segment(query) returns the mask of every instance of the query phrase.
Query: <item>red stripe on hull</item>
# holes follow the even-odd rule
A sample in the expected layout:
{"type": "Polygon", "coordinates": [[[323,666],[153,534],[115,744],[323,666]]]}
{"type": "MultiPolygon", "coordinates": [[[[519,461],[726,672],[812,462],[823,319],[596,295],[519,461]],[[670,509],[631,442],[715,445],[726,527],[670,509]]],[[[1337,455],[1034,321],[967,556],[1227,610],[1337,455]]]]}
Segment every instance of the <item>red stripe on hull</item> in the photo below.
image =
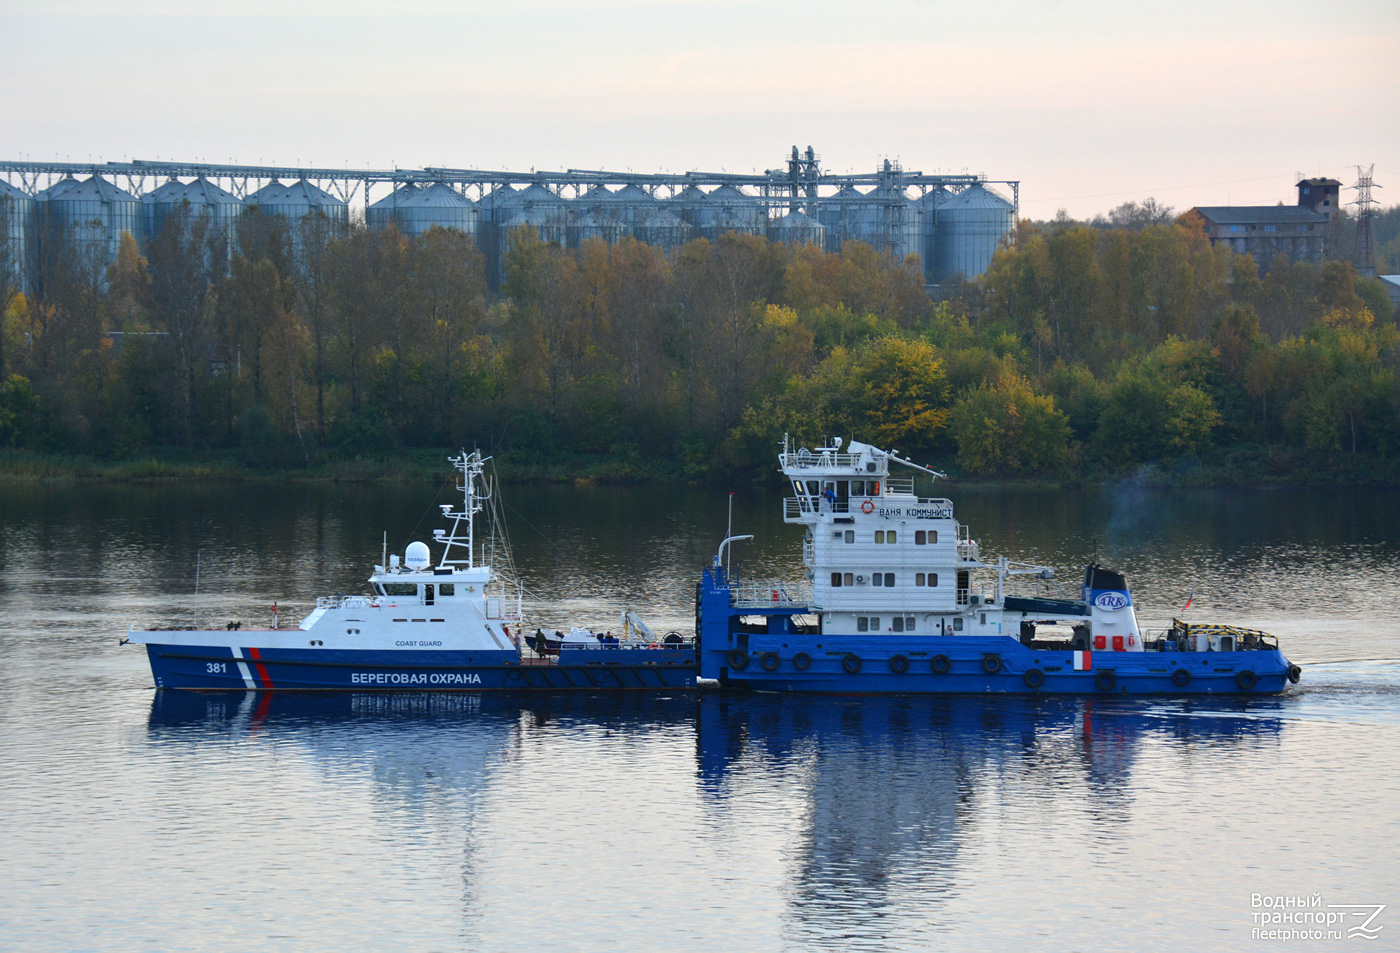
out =
{"type": "Polygon", "coordinates": [[[261,682],[260,687],[264,689],[271,689],[275,687],[272,684],[266,667],[261,660],[259,650],[253,646],[247,649],[249,657],[254,661],[254,668],[256,675],[261,682]]]}

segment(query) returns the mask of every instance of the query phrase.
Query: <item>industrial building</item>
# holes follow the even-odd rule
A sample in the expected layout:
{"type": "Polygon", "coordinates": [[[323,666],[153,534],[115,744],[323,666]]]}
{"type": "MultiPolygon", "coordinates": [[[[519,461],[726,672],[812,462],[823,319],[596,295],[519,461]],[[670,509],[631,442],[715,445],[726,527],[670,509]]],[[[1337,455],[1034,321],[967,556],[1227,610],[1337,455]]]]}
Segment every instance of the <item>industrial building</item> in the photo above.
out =
{"type": "Polygon", "coordinates": [[[1298,205],[1202,207],[1194,207],[1190,213],[1199,216],[1204,232],[1212,245],[1224,245],[1236,253],[1251,255],[1262,269],[1268,270],[1280,256],[1290,263],[1323,261],[1336,243],[1336,227],[1340,212],[1339,200],[1340,182],[1334,179],[1317,178],[1298,181],[1298,205]]]}
{"type": "Polygon", "coordinates": [[[96,163],[0,162],[0,204],[11,240],[24,248],[23,261],[33,261],[45,237],[64,232],[84,247],[114,257],[123,230],[149,244],[174,209],[187,201],[193,214],[210,216],[211,225],[235,236],[238,217],[251,208],[287,219],[295,250],[300,241],[299,221],[321,215],[335,228],[347,227],[353,205],[371,230],[393,226],[412,236],[438,225],[472,234],[485,254],[493,280],[499,280],[503,253],[515,229],[529,227],[543,240],[574,247],[591,237],[614,243],[626,236],[670,250],[700,236],[712,240],[731,230],[838,252],[846,241],[863,241],[900,259],[917,254],[930,286],[958,275],[975,277],[985,270],[998,246],[1012,237],[1018,213],[1019,182],[976,175],[923,174],[887,161],[870,174],[824,173],[813,150],[793,149],[785,167],[751,174],[689,172],[648,174],[582,170],[519,173],[431,167],[413,170],[355,170],[140,161],[96,163]]]}

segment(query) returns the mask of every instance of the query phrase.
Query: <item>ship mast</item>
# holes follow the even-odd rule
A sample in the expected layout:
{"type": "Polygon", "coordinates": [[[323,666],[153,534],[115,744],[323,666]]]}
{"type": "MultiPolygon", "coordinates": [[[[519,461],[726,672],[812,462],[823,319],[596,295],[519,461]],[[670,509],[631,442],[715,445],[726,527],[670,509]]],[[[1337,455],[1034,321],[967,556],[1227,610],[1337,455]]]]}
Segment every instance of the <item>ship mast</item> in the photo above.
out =
{"type": "Polygon", "coordinates": [[[490,499],[491,493],[479,490],[477,483],[490,457],[483,458],[479,451],[467,452],[463,450],[460,456],[449,458],[455,469],[463,475],[457,488],[464,495],[461,511],[453,511],[452,504],[442,504],[441,508],[444,516],[454,521],[450,530],[435,529],[433,538],[444,546],[438,569],[470,569],[474,567],[474,516],[482,510],[484,502],[490,499]],[[452,557],[454,547],[465,549],[465,556],[452,557]],[[464,532],[461,524],[466,523],[464,532]]]}

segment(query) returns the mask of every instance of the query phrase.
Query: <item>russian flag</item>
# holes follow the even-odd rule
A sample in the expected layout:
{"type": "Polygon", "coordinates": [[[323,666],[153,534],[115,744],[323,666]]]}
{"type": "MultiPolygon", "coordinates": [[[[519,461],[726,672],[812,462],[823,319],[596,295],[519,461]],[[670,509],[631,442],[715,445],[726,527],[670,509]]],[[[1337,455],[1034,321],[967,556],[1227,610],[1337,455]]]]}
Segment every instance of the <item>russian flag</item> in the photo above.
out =
{"type": "Polygon", "coordinates": [[[1089,651],[1073,651],[1073,667],[1075,671],[1087,671],[1092,670],[1092,653],[1089,651]]]}

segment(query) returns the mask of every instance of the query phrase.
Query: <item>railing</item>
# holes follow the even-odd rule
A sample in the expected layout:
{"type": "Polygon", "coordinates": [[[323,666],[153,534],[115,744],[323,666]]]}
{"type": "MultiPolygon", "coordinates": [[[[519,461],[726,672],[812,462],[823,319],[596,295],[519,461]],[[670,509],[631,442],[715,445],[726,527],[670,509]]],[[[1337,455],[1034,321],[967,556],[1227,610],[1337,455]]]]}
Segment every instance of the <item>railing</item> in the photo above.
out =
{"type": "Polygon", "coordinates": [[[323,596],[317,598],[316,609],[352,608],[367,608],[373,605],[372,599],[364,596],[323,596]]]}
{"type": "Polygon", "coordinates": [[[997,598],[995,586],[974,586],[969,588],[960,588],[956,590],[956,603],[960,606],[965,606],[971,604],[979,604],[984,605],[991,602],[995,602],[997,598]]]}
{"type": "Polygon", "coordinates": [[[911,479],[886,479],[884,483],[885,495],[913,495],[914,491],[914,481],[911,479]]]}
{"type": "Polygon", "coordinates": [[[780,465],[784,468],[802,469],[825,468],[857,468],[860,464],[860,455],[828,451],[810,452],[806,454],[798,453],[780,453],[780,465]]]}
{"type": "Polygon", "coordinates": [[[811,602],[811,588],[809,583],[778,580],[741,580],[730,583],[730,606],[737,608],[807,608],[811,602]]]}

